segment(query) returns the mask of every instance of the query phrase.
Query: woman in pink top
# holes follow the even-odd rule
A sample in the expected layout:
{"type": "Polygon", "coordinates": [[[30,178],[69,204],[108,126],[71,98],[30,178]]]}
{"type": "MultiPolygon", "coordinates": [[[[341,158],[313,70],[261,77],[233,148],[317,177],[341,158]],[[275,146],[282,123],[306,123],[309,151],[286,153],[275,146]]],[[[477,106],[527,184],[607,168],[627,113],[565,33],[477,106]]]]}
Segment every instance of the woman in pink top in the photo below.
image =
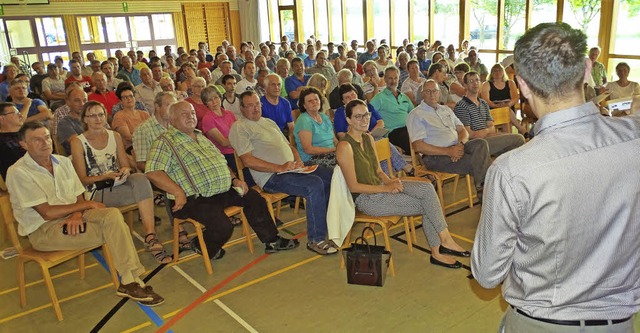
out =
{"type": "Polygon", "coordinates": [[[197,77],[193,79],[191,86],[192,95],[184,100],[193,105],[194,109],[196,113],[197,123],[196,128],[202,130],[202,120],[205,114],[209,112],[208,108],[203,100],[201,95],[203,90],[206,86],[206,81],[201,77],[197,77]]]}
{"type": "Polygon", "coordinates": [[[131,155],[132,137],[135,129],[143,122],[149,118],[149,114],[145,111],[135,109],[135,103],[136,101],[134,95],[135,90],[132,84],[128,82],[122,82],[117,86],[116,94],[123,106],[123,110],[118,112],[113,116],[113,120],[111,124],[112,129],[119,133],[121,135],[127,154],[131,155]]]}

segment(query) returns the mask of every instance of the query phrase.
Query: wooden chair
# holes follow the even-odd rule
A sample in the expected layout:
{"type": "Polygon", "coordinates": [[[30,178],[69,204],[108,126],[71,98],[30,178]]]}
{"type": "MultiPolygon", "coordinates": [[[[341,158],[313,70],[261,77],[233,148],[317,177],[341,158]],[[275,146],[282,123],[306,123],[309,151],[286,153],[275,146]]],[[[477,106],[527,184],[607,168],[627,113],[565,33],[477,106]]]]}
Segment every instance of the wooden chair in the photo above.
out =
{"type": "MultiPolygon", "coordinates": [[[[407,237],[407,244],[409,252],[413,252],[413,242],[416,238],[414,234],[416,228],[412,228],[413,224],[413,217],[401,216],[397,215],[391,216],[373,216],[365,214],[356,210],[354,225],[357,223],[365,223],[369,225],[375,224],[380,226],[382,229],[385,248],[389,251],[391,251],[391,244],[389,236],[389,230],[393,228],[400,220],[403,223],[407,237]]],[[[391,153],[389,140],[388,138],[384,138],[375,142],[375,147],[378,157],[378,162],[387,161],[387,165],[391,166],[391,153]]],[[[389,268],[392,276],[395,276],[395,271],[393,257],[393,255],[389,264],[389,268]]],[[[346,237],[346,241],[345,244],[350,243],[351,229],[346,237]]],[[[344,258],[341,254],[341,267],[344,267],[344,258]]],[[[392,174],[390,177],[395,178],[392,174]]]]}
{"type": "MultiPolygon", "coordinates": [[[[181,219],[173,217],[173,259],[174,263],[177,263],[179,259],[179,226],[184,223],[191,223],[195,228],[206,270],[209,275],[213,274],[213,271],[209,257],[208,251],[204,240],[203,231],[203,225],[197,221],[189,218],[187,219],[181,219]]],[[[247,243],[250,253],[254,253],[254,249],[248,222],[242,208],[238,206],[225,207],[224,213],[229,217],[240,214],[242,222],[242,231],[247,243]]]]}
{"type": "Polygon", "coordinates": [[[459,200],[449,204],[445,204],[444,198],[443,187],[443,183],[453,178],[454,182],[453,193],[455,195],[457,191],[457,186],[459,178],[459,175],[450,173],[432,171],[427,169],[422,163],[418,155],[415,151],[412,144],[410,147],[411,159],[415,176],[421,177],[431,175],[436,178],[436,188],[443,212],[444,213],[446,209],[456,206],[467,201],[469,208],[473,207],[473,194],[470,175],[468,173],[465,177],[467,186],[467,198],[459,200]]]}
{"type": "Polygon", "coordinates": [[[123,215],[125,219],[125,221],[129,227],[130,231],[133,232],[134,217],[134,212],[139,209],[137,203],[134,203],[129,205],[117,207],[123,215]]]}
{"type": "MultiPolygon", "coordinates": [[[[270,213],[274,221],[276,217],[280,218],[281,212],[281,208],[282,200],[290,196],[289,194],[283,193],[271,193],[263,191],[258,185],[253,186],[253,188],[256,191],[267,201],[267,205],[270,213]],[[273,204],[276,204],[276,210],[274,214],[273,204]]],[[[234,151],[234,156],[238,172],[238,176],[240,180],[245,181],[243,172],[245,167],[242,161],[234,151]]],[[[298,205],[296,203],[296,210],[298,205]]]]}
{"type": "MultiPolygon", "coordinates": [[[[17,265],[18,284],[20,297],[20,303],[23,308],[26,304],[26,292],[25,263],[29,261],[35,261],[41,268],[45,283],[47,287],[54,311],[58,320],[63,320],[61,309],[59,303],[52,281],[49,269],[62,263],[72,259],[77,258],[81,280],[85,278],[85,267],[84,254],[95,248],[87,248],[75,250],[54,251],[46,252],[37,251],[30,247],[22,247],[15,229],[15,220],[10,202],[9,195],[5,194],[0,196],[0,208],[2,212],[2,216],[12,244],[18,252],[17,265]]],[[[108,266],[113,284],[117,288],[119,284],[112,258],[107,245],[103,243],[102,247],[103,253],[108,266]]]]}
{"type": "Polygon", "coordinates": [[[499,108],[495,108],[490,110],[491,117],[493,118],[494,127],[498,130],[502,131],[504,133],[511,133],[511,111],[509,107],[503,107],[499,108]]]}

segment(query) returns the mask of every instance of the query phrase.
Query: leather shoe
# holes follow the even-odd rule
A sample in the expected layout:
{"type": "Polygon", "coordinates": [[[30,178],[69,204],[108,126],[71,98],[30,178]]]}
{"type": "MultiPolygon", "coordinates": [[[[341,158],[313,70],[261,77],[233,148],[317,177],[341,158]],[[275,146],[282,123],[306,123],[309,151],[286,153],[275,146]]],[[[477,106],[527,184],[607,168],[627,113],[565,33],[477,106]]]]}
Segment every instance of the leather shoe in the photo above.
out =
{"type": "Polygon", "coordinates": [[[458,261],[454,262],[456,263],[450,264],[446,263],[434,258],[432,255],[430,258],[430,263],[436,265],[442,266],[448,268],[457,269],[462,267],[462,263],[461,263],[458,261]]]}
{"type": "Polygon", "coordinates": [[[470,257],[470,252],[468,251],[458,251],[447,248],[440,244],[439,251],[442,254],[452,255],[460,257],[470,257]]]}

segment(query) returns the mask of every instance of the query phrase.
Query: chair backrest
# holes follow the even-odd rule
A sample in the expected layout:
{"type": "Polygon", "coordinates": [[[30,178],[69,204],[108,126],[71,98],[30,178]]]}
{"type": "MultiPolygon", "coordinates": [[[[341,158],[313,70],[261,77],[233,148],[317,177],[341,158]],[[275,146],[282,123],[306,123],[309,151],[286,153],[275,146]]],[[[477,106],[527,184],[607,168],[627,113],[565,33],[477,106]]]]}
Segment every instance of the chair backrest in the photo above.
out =
{"type": "Polygon", "coordinates": [[[419,155],[415,152],[415,150],[412,143],[410,146],[411,162],[414,169],[415,169],[422,165],[419,155]]]}
{"type": "Polygon", "coordinates": [[[4,222],[6,227],[6,231],[11,242],[18,252],[18,253],[22,253],[23,250],[20,244],[17,233],[15,227],[15,218],[13,214],[10,198],[9,194],[0,195],[0,208],[2,215],[3,222],[4,222]]]}
{"type": "Polygon", "coordinates": [[[0,174],[0,191],[4,191],[6,192],[7,190],[6,183],[5,183],[3,178],[0,174]]]}
{"type": "Polygon", "coordinates": [[[493,118],[493,122],[495,127],[501,127],[505,132],[509,133],[510,123],[510,112],[511,112],[509,107],[503,107],[490,110],[491,116],[493,118]]]}
{"type": "MultiPolygon", "coordinates": [[[[378,162],[387,161],[387,166],[389,166],[389,170],[391,170],[391,152],[390,143],[388,138],[383,138],[375,142],[375,147],[378,159],[378,162]]],[[[390,177],[393,178],[393,172],[390,172],[390,177]]]]}

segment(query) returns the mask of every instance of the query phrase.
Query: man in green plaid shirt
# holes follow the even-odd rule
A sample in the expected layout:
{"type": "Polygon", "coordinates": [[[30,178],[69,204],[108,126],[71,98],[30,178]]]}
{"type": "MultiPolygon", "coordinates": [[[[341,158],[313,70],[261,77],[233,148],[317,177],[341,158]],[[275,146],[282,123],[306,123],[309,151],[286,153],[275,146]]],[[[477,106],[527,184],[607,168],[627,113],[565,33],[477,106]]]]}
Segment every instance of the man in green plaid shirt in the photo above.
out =
{"type": "MultiPolygon", "coordinates": [[[[182,219],[191,218],[205,225],[204,237],[211,260],[221,258],[225,252],[222,248],[232,234],[233,226],[224,212],[225,207],[236,206],[243,206],[247,219],[259,238],[265,245],[265,252],[269,253],[296,248],[299,241],[280,237],[268,209],[266,201],[255,191],[248,188],[247,184],[236,177],[226,164],[225,158],[209,139],[204,136],[201,131],[195,129],[197,122],[194,107],[189,103],[182,101],[174,104],[170,107],[169,116],[171,127],[154,142],[147,158],[145,172],[154,185],[165,191],[174,198],[172,210],[175,216],[182,219]]],[[[202,254],[195,237],[191,243],[194,251],[202,254]]]]}

